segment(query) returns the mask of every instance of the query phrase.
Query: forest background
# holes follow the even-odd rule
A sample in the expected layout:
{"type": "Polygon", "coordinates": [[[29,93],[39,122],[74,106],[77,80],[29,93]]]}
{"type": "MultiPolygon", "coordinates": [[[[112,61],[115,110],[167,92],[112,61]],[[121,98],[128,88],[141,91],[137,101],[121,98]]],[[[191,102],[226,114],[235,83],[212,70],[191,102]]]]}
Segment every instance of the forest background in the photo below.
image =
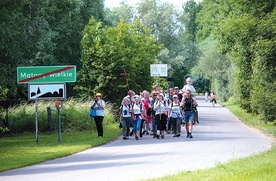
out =
{"type": "MultiPolygon", "coordinates": [[[[38,66],[77,65],[77,82],[67,84],[68,99],[84,100],[98,92],[102,93],[106,101],[118,105],[122,98],[127,92],[127,88],[124,77],[120,75],[124,69],[130,73],[129,80],[129,86],[137,92],[141,89],[150,90],[158,80],[150,76],[149,64],[160,63],[168,64],[169,69],[168,74],[174,80],[173,85],[182,87],[185,82],[184,77],[188,75],[192,77],[194,86],[198,92],[212,91],[216,92],[219,99],[223,101],[230,99],[236,100],[240,107],[248,112],[259,115],[261,121],[275,123],[276,117],[276,64],[275,57],[276,13],[274,0],[259,1],[255,0],[204,0],[198,3],[191,0],[184,3],[180,10],[169,3],[156,0],[143,0],[134,7],[122,2],[120,6],[112,9],[104,8],[104,0],[20,0],[16,1],[2,0],[0,4],[0,60],[0,97],[1,121],[0,126],[4,132],[6,127],[12,133],[9,113],[10,107],[31,103],[28,99],[28,90],[27,85],[18,85],[16,79],[17,67],[38,66]]],[[[163,77],[160,82],[162,89],[166,89],[172,85],[163,77]]]]}

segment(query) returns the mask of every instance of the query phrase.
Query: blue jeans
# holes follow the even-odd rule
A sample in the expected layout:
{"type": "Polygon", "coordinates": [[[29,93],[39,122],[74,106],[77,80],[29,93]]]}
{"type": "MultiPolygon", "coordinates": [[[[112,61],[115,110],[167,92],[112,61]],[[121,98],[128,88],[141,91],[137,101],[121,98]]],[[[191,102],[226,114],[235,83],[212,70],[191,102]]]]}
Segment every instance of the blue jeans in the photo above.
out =
{"type": "Polygon", "coordinates": [[[155,136],[157,133],[157,126],[155,118],[155,116],[151,116],[152,126],[152,131],[155,136]]]}
{"type": "Polygon", "coordinates": [[[193,121],[194,119],[194,112],[192,112],[188,111],[190,112],[185,112],[184,116],[184,120],[187,124],[189,121],[193,121]]]}
{"type": "Polygon", "coordinates": [[[139,119],[136,119],[135,121],[134,119],[133,126],[133,131],[136,132],[134,131],[139,132],[140,132],[141,121],[143,120],[139,119]]]}

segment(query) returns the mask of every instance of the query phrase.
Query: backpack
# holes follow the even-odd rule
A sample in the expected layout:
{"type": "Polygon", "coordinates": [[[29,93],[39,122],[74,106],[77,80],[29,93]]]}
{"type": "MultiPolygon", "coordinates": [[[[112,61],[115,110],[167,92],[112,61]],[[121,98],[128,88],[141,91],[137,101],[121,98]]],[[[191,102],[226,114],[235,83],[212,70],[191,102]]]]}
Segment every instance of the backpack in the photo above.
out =
{"type": "Polygon", "coordinates": [[[193,103],[193,99],[190,97],[189,99],[185,98],[184,97],[184,102],[185,102],[183,107],[183,111],[187,111],[186,106],[187,101],[190,100],[191,100],[191,105],[190,109],[192,109],[188,111],[194,112],[193,111],[194,107],[193,103]]]}

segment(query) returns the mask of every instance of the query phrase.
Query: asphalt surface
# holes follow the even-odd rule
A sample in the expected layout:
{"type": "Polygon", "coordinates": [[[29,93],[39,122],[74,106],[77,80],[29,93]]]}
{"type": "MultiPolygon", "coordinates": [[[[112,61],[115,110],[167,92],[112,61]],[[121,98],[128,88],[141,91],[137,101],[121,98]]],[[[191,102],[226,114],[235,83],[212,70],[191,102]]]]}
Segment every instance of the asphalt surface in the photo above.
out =
{"type": "Polygon", "coordinates": [[[187,139],[184,127],[182,127],[181,137],[175,137],[171,134],[166,134],[164,139],[153,139],[151,135],[146,135],[139,140],[135,140],[133,136],[128,140],[123,140],[120,136],[116,141],[69,156],[35,165],[13,170],[0,173],[0,180],[5,181],[28,181],[37,180],[41,181],[58,180],[74,181],[78,180],[109,181],[122,181],[137,180],[160,177],[165,175],[174,174],[183,171],[192,171],[212,167],[218,164],[227,162],[232,159],[245,157],[250,155],[259,153],[268,149],[272,146],[269,139],[257,131],[246,126],[241,122],[229,111],[217,104],[214,109],[209,102],[205,102],[202,97],[198,97],[199,124],[194,125],[193,134],[193,139],[187,139]]]}

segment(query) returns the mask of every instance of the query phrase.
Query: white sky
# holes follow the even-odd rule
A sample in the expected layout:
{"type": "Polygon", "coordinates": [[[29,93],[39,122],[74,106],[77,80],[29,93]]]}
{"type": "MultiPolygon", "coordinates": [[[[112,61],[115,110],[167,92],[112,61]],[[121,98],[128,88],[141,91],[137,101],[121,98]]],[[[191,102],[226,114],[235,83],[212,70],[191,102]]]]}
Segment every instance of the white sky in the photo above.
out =
{"type": "MultiPolygon", "coordinates": [[[[105,0],[105,7],[109,8],[118,7],[121,1],[122,0],[105,0]]],[[[188,0],[159,0],[162,2],[168,2],[174,4],[174,6],[179,7],[177,8],[181,8],[183,3],[184,3],[188,0]]],[[[127,0],[128,4],[133,5],[134,5],[141,1],[142,0],[127,0]]],[[[202,0],[200,0],[195,0],[195,2],[198,2],[202,0]]]]}

